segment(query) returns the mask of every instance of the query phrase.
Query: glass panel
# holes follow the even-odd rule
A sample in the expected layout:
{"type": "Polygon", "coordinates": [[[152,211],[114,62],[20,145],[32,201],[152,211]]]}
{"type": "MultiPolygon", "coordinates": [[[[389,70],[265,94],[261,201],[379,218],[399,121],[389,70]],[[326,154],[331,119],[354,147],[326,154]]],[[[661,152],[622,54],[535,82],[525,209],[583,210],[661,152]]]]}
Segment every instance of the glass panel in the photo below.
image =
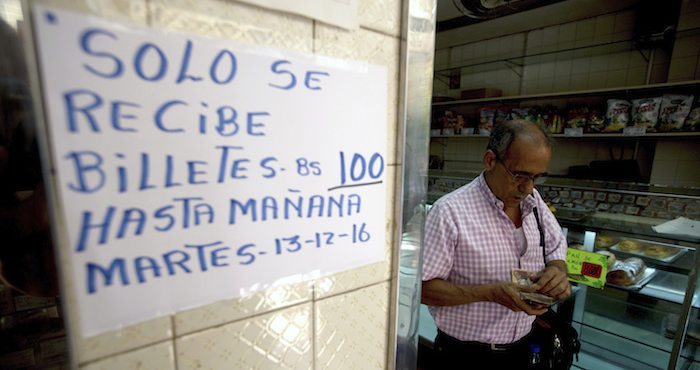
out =
{"type": "Polygon", "coordinates": [[[665,334],[669,315],[679,315],[682,305],[635,292],[612,288],[600,289],[588,289],[585,299],[585,308],[581,322],[580,336],[582,344],[582,350],[587,356],[581,356],[578,365],[584,368],[594,368],[592,361],[603,361],[613,368],[615,367],[640,369],[655,368],[667,368],[674,341],[665,334]]]}
{"type": "Polygon", "coordinates": [[[400,369],[415,369],[418,361],[418,341],[421,275],[420,276],[423,228],[426,209],[427,177],[430,115],[429,104],[431,98],[432,80],[427,76],[432,76],[433,70],[436,0],[410,0],[403,3],[402,51],[401,60],[402,65],[400,107],[399,114],[405,119],[400,126],[398,138],[403,151],[402,165],[397,167],[403,170],[401,209],[402,230],[398,262],[398,283],[396,341],[396,355],[395,368],[400,369]]]}
{"type": "Polygon", "coordinates": [[[23,16],[20,1],[0,0],[0,106],[0,367],[11,369],[60,368],[68,366],[67,344],[60,304],[57,275],[38,146],[28,76],[28,70],[23,51],[24,43],[22,30],[23,16]]]}
{"type": "Polygon", "coordinates": [[[689,277],[694,284],[689,284],[689,289],[694,292],[691,303],[692,306],[685,322],[683,316],[675,316],[669,315],[669,319],[666,330],[666,335],[678,335],[676,334],[684,331],[676,329],[687,323],[685,327],[685,334],[682,340],[680,357],[676,364],[676,369],[700,369],[700,305],[698,297],[700,290],[700,275],[697,274],[697,268],[699,264],[699,259],[694,260],[695,267],[689,277]]]}
{"type": "MultiPolygon", "coordinates": [[[[690,312],[687,329],[680,358],[676,368],[680,369],[684,369],[688,366],[692,365],[696,367],[700,364],[700,310],[693,308],[690,312]]],[[[666,329],[666,335],[671,336],[675,335],[679,317],[670,315],[666,329]]]]}

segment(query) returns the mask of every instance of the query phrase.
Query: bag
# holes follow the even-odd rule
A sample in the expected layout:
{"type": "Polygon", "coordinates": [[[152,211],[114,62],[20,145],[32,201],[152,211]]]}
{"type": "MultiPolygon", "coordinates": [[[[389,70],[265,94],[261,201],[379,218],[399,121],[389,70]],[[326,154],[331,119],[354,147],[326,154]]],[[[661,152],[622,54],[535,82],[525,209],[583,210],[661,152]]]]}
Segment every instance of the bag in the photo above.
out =
{"type": "Polygon", "coordinates": [[[533,326],[532,342],[539,344],[541,349],[540,356],[542,369],[557,370],[567,370],[571,368],[575,356],[577,361],[581,345],[576,330],[555,311],[550,308],[545,314],[537,317],[533,326]]]}

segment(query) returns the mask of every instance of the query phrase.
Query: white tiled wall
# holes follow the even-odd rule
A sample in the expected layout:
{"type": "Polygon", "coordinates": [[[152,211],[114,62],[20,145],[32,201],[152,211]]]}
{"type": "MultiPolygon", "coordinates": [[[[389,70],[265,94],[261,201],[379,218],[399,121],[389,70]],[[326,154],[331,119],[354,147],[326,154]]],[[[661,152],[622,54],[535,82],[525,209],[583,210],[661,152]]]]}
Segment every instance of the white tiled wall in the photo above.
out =
{"type": "MultiPolygon", "coordinates": [[[[504,96],[557,92],[616,87],[643,84],[646,78],[647,69],[645,58],[631,45],[635,16],[632,10],[620,12],[548,27],[452,47],[436,52],[435,67],[437,74],[449,74],[449,69],[458,66],[468,66],[461,69],[462,76],[460,89],[450,90],[444,78],[434,84],[434,94],[458,97],[460,90],[474,89],[486,87],[501,89],[504,96]]],[[[667,57],[655,55],[655,64],[667,63],[667,57]]],[[[660,71],[650,79],[656,82],[666,77],[660,71]]]]}
{"type": "Polygon", "coordinates": [[[651,183],[664,184],[671,186],[685,186],[700,187],[700,146],[695,142],[680,140],[670,140],[658,142],[654,160],[654,164],[651,175],[651,183]]]}
{"type": "MultiPolygon", "coordinates": [[[[388,132],[387,219],[384,261],[309,282],[279,287],[240,298],[219,302],[92,337],[80,337],[75,330],[69,330],[76,347],[74,358],[81,369],[341,369],[385,369],[390,343],[390,288],[393,274],[391,264],[393,237],[396,222],[393,218],[395,178],[400,161],[396,161],[397,145],[397,92],[398,88],[401,0],[359,0],[360,30],[347,31],[303,17],[264,9],[230,0],[130,0],[90,1],[50,0],[45,3],[119,21],[249,43],[383,65],[388,67],[388,112],[386,122],[388,132]]],[[[72,297],[66,296],[68,310],[75,306],[72,297]]],[[[71,285],[70,276],[65,276],[64,284],[71,285]]]]}
{"type": "Polygon", "coordinates": [[[675,45],[673,51],[673,57],[670,65],[669,74],[669,81],[671,82],[687,80],[700,79],[700,37],[695,30],[700,27],[700,2],[693,0],[684,0],[682,4],[681,16],[679,18],[677,33],[681,35],[688,34],[688,35],[678,40],[675,45]]]}

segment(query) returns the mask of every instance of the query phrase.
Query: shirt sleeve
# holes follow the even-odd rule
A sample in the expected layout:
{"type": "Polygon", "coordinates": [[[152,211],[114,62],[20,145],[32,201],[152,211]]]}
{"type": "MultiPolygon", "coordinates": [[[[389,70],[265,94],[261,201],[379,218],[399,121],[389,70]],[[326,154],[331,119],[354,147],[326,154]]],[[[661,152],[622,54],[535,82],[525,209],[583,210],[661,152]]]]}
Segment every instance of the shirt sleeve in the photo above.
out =
{"type": "Polygon", "coordinates": [[[436,278],[447,279],[452,268],[454,259],[454,253],[457,237],[457,228],[450,214],[449,207],[439,203],[432,206],[427,216],[424,235],[423,252],[422,280],[425,281],[431,280],[436,278]]]}

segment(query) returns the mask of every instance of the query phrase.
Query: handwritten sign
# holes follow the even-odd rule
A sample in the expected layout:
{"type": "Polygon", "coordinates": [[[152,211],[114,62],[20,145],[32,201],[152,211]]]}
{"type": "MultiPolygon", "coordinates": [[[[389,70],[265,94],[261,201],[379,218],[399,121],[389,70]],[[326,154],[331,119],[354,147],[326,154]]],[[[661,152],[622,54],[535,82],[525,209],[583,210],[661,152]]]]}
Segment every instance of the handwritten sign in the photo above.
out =
{"type": "Polygon", "coordinates": [[[223,299],[236,297],[277,284],[301,281],[381,261],[385,258],[387,136],[386,67],[303,54],[140,28],[37,5],[34,12],[52,161],[62,220],[57,227],[65,227],[68,245],[60,246],[69,260],[82,334],[87,336],[223,299]]]}
{"type": "Polygon", "coordinates": [[[597,288],[604,288],[608,266],[607,265],[607,256],[601,254],[579,250],[572,248],[567,248],[567,270],[569,281],[580,283],[597,288]]]}

